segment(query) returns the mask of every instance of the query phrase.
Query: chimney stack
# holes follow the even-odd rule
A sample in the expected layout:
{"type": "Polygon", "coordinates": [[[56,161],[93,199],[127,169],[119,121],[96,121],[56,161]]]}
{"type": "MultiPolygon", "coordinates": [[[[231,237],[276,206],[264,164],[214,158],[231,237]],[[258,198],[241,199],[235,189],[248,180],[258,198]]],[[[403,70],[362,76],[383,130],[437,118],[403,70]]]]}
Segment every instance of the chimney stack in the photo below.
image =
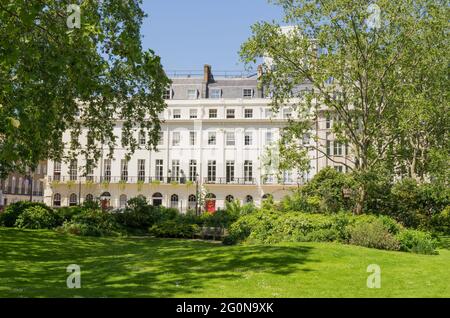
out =
{"type": "Polygon", "coordinates": [[[209,82],[212,77],[211,68],[211,66],[207,64],[205,64],[204,67],[204,80],[205,82],[209,82]]]}

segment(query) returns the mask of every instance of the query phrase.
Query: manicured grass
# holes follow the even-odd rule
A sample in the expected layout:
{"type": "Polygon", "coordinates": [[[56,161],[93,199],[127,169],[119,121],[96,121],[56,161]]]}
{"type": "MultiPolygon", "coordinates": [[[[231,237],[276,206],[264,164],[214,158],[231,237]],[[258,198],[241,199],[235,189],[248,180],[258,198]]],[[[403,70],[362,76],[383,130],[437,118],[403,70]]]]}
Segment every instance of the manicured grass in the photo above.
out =
{"type": "Polygon", "coordinates": [[[34,231],[0,228],[0,297],[450,297],[450,251],[442,248],[439,255],[430,256],[377,250],[331,243],[294,243],[269,246],[223,246],[219,243],[169,239],[133,238],[94,238],[69,236],[50,231],[34,231]],[[70,264],[81,265],[81,289],[68,289],[66,285],[66,267],[70,264]],[[366,288],[366,269],[369,264],[378,264],[381,268],[381,289],[366,288]]]}

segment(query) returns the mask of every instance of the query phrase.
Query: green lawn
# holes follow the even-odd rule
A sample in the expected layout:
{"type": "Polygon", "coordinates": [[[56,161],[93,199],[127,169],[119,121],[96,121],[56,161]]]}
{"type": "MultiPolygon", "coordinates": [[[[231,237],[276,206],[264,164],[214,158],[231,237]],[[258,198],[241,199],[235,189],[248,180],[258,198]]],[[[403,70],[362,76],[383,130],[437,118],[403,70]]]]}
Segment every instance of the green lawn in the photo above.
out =
{"type": "Polygon", "coordinates": [[[139,238],[94,238],[67,236],[50,231],[34,231],[0,228],[0,297],[450,297],[450,251],[442,248],[439,255],[429,256],[377,250],[331,243],[294,243],[269,246],[223,246],[217,243],[184,240],[139,238]],[[81,289],[70,289],[66,288],[66,266],[73,263],[81,266],[81,289]],[[366,288],[367,266],[373,263],[381,266],[381,289],[366,288]]]}

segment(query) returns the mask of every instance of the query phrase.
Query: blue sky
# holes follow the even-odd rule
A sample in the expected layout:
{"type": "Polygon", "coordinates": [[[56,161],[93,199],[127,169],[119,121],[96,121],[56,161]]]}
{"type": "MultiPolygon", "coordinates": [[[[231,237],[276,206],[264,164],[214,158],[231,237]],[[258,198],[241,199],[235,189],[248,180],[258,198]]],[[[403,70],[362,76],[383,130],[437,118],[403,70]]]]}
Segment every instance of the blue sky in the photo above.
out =
{"type": "Polygon", "coordinates": [[[238,53],[240,46],[251,34],[250,26],[258,21],[270,21],[274,20],[281,21],[282,15],[282,9],[264,0],[144,0],[144,10],[148,15],[142,27],[144,49],[151,48],[162,58],[162,64],[166,70],[202,70],[204,64],[211,64],[213,70],[224,71],[243,70],[244,66],[240,63],[238,53]]]}

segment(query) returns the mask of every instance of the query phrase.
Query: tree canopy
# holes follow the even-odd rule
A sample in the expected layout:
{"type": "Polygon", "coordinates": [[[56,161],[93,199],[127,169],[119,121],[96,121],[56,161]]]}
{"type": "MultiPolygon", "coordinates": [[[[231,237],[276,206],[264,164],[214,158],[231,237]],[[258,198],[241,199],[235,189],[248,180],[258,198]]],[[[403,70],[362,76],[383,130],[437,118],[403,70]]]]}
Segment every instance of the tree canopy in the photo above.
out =
{"type": "Polygon", "coordinates": [[[0,2],[0,176],[14,170],[22,171],[26,167],[34,168],[41,159],[65,159],[81,154],[86,158],[86,162],[94,165],[101,153],[100,145],[106,144],[111,156],[114,146],[119,142],[112,132],[117,121],[123,128],[120,143],[132,153],[139,145],[137,140],[139,132],[147,135],[147,148],[156,146],[160,125],[158,115],[165,107],[163,93],[169,82],[162,68],[159,57],[151,50],[143,51],[140,30],[145,14],[141,8],[142,0],[92,0],[78,1],[44,0],[29,1],[23,0],[5,0],[0,2]],[[65,144],[61,141],[64,131],[70,131],[71,141],[65,144]]]}
{"type": "MultiPolygon", "coordinates": [[[[362,183],[359,196],[359,204],[365,197],[365,177],[372,171],[380,168],[396,176],[408,175],[423,180],[444,169],[448,179],[449,139],[449,127],[448,68],[449,64],[448,21],[449,6],[446,0],[357,1],[349,0],[278,0],[273,2],[283,7],[285,12],[284,22],[292,27],[285,31],[277,23],[259,22],[252,27],[253,35],[242,45],[241,52],[242,59],[249,64],[255,63],[260,57],[270,61],[263,66],[262,85],[272,96],[272,105],[275,110],[286,104],[290,104],[299,115],[299,119],[289,121],[283,135],[282,144],[299,148],[299,144],[286,141],[301,139],[311,128],[311,124],[319,114],[334,116],[333,132],[337,141],[348,145],[352,154],[348,168],[361,177],[362,183]],[[312,88],[306,91],[297,88],[306,83],[312,88]]],[[[323,151],[323,140],[318,140],[314,147],[332,161],[332,157],[323,151]]],[[[289,155],[285,160],[290,161],[293,157],[289,155]]]]}

